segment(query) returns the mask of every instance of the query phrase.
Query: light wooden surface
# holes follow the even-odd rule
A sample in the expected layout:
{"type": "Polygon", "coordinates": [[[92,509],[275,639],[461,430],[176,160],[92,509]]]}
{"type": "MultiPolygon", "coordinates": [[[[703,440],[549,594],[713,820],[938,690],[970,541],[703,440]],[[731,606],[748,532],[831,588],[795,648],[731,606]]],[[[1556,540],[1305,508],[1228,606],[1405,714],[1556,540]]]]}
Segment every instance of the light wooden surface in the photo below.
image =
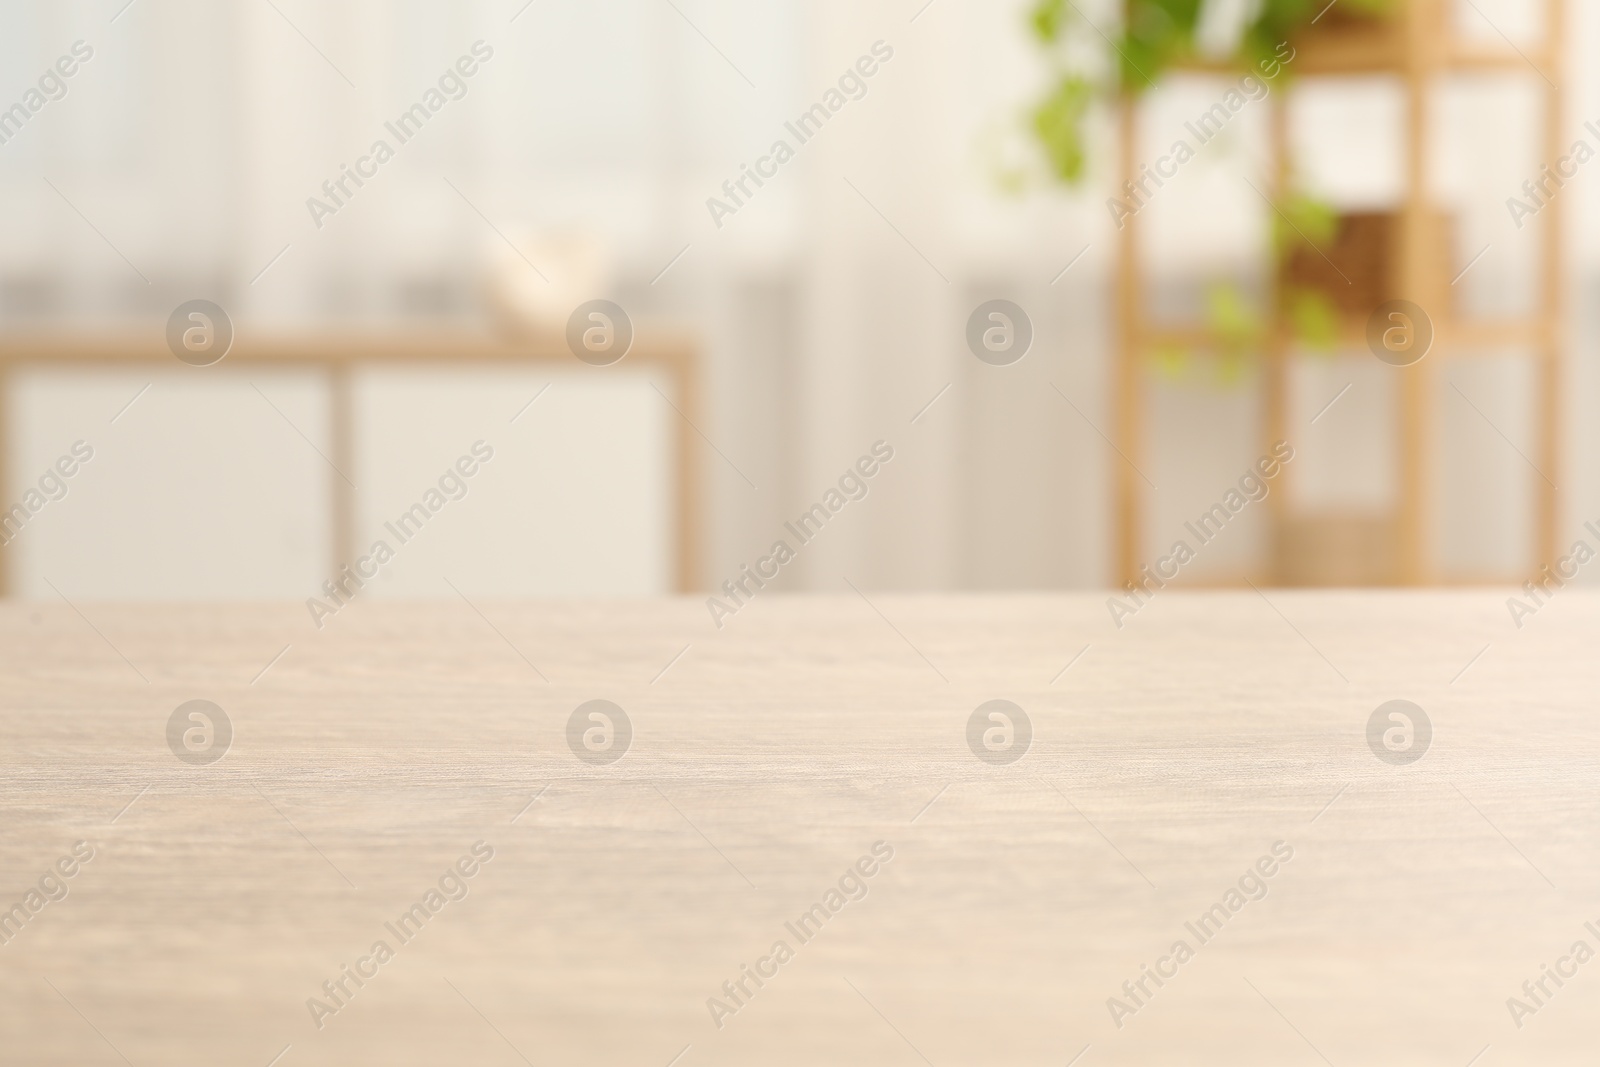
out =
{"type": "Polygon", "coordinates": [[[1593,1064],[1600,1005],[1600,962],[1591,962],[1518,1030],[1504,1002],[1600,922],[1600,728],[1596,724],[1600,598],[1569,589],[1516,631],[1499,593],[1163,593],[1118,632],[1101,596],[761,598],[717,632],[700,601],[399,606],[359,601],[317,634],[300,607],[0,606],[0,907],[8,907],[81,838],[97,854],[0,952],[0,1060],[13,1065],[268,1065],[553,1064],[759,1064],[1018,1065],[1113,1064],[1436,1065],[1593,1064]],[[319,1031],[305,1003],[371,944],[480,839],[495,857],[319,1031]],[[1120,1030],[1105,1003],[1170,945],[1280,839],[1295,857],[1120,1030]],[[164,740],[171,710],[195,697],[221,704],[236,729],[229,754],[209,767],[179,763],[164,740]],[[611,767],[580,763],[564,740],[572,709],[596,697],[620,703],[634,724],[631,751],[611,767]],[[1428,755],[1407,768],[1378,761],[1364,739],[1369,714],[1396,697],[1425,707],[1436,731],[1428,755]],[[1034,724],[1030,752],[1010,767],[979,762],[964,739],[972,709],[996,697],[1018,702],[1034,724]],[[881,839],[895,855],[808,945],[784,930],[881,839]],[[796,955],[719,1031],[705,1002],[782,938],[796,955]]]}

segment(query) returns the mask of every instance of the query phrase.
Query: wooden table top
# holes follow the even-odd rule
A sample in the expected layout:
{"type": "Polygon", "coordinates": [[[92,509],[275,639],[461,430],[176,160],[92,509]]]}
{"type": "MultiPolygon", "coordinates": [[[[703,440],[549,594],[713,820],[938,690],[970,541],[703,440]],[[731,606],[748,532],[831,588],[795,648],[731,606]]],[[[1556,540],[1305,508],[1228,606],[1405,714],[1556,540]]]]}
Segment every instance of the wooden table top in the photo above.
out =
{"type": "Polygon", "coordinates": [[[1600,1006],[1600,945],[1600,728],[1596,724],[1600,598],[1569,588],[1516,629],[1500,593],[1164,593],[1118,631],[1101,596],[857,596],[758,599],[717,631],[701,601],[399,604],[358,601],[317,632],[302,606],[8,605],[0,608],[0,939],[0,1061],[30,1065],[615,1064],[1134,1065],[1423,1065],[1594,1064],[1600,1006]],[[1415,702],[1433,727],[1423,758],[1405,763],[1426,730],[1368,743],[1374,710],[1395,699],[1415,702]],[[232,726],[227,753],[211,763],[225,729],[174,713],[189,700],[214,701],[232,726]],[[632,729],[622,758],[623,723],[572,716],[591,700],[614,701],[632,729]],[[971,717],[989,700],[1014,701],[1008,749],[1004,720],[971,717]]]}

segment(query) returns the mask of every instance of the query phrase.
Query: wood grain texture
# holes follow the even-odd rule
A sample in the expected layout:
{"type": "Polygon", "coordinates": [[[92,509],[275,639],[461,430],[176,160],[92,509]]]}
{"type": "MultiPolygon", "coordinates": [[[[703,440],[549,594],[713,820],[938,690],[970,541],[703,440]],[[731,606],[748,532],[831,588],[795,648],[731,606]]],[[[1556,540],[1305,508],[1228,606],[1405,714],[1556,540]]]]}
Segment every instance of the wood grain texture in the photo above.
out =
{"type": "Polygon", "coordinates": [[[1164,593],[1118,632],[1100,596],[760,598],[716,631],[700,601],[439,604],[356,603],[317,632],[300,606],[9,605],[0,609],[1,908],[8,908],[80,839],[96,854],[0,951],[0,1057],[6,1064],[256,1064],[379,1064],[628,1064],[741,1064],[1066,1065],[1175,1064],[1456,1065],[1573,1064],[1594,1063],[1600,962],[1589,962],[1518,1030],[1505,1003],[1600,921],[1600,734],[1593,711],[1600,599],[1569,589],[1516,630],[1498,593],[1164,593]],[[220,703],[236,729],[230,752],[209,767],[179,763],[164,739],[169,714],[194,697],[220,703]],[[1425,707],[1436,732],[1423,760],[1400,768],[1377,760],[1364,737],[1371,711],[1397,697],[1425,707]],[[580,763],[565,741],[569,715],[594,697],[625,707],[635,732],[628,754],[610,767],[580,763]],[[999,697],[1025,708],[1035,733],[1027,755],[1007,767],[978,761],[964,739],[972,709],[999,697]],[[385,930],[480,839],[495,854],[407,945],[385,930]],[[895,854],[808,944],[785,930],[879,840],[895,854]],[[1280,840],[1295,854],[1207,945],[1185,931],[1280,840]],[[319,1030],[305,1002],[382,938],[396,954],[319,1030]],[[1182,937],[1196,953],[1119,1029],[1106,1003],[1182,937]],[[706,1001],[783,939],[795,953],[719,1030],[706,1001]]]}

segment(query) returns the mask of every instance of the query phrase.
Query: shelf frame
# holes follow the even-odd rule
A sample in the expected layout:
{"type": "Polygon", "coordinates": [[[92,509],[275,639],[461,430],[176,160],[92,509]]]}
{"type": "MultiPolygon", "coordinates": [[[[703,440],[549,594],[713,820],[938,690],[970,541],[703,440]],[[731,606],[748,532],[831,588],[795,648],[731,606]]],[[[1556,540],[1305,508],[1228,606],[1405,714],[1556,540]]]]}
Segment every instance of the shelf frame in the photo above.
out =
{"type": "MultiPolygon", "coordinates": [[[[1440,80],[1447,75],[1484,71],[1536,75],[1543,90],[1541,149],[1546,162],[1560,157],[1565,106],[1559,50],[1566,26],[1565,0],[1543,0],[1546,36],[1537,48],[1500,50],[1448,36],[1444,0],[1407,0],[1381,29],[1341,30],[1296,43],[1295,77],[1332,77],[1384,73],[1400,79],[1406,110],[1406,175],[1399,215],[1398,293],[1428,309],[1436,331],[1428,358],[1398,370],[1398,498],[1395,508],[1396,585],[1423,586],[1442,582],[1435,550],[1438,373],[1444,360],[1481,356],[1487,348],[1522,349],[1532,361],[1538,434],[1535,449],[1534,557],[1524,574],[1534,578],[1559,555],[1561,450],[1565,291],[1562,197],[1554,197],[1538,214],[1542,240],[1536,313],[1528,317],[1462,318],[1453,311],[1450,280],[1436,254],[1438,217],[1429,195],[1428,131],[1440,80]]],[[[1133,214],[1119,230],[1114,305],[1118,324],[1113,387],[1113,430],[1118,452],[1112,468],[1115,579],[1125,587],[1143,578],[1145,500],[1140,473],[1146,454],[1147,363],[1152,349],[1163,346],[1202,347],[1216,340],[1205,327],[1145,324],[1138,219],[1133,214]]],[[[1261,380],[1263,453],[1288,434],[1288,378],[1295,345],[1279,299],[1280,271],[1272,270],[1269,285],[1269,317],[1261,380]]],[[[1270,97],[1268,196],[1277,202],[1288,186],[1290,167],[1286,92],[1270,97]]],[[[1140,100],[1125,94],[1117,103],[1119,183],[1138,178],[1140,100]]],[[[1275,557],[1280,538],[1293,517],[1290,468],[1284,468],[1268,501],[1275,557]]],[[[1236,74],[1236,67],[1198,60],[1179,63],[1176,70],[1236,74]]],[[[1340,341],[1364,344],[1364,324],[1344,323],[1340,341]]],[[[1256,580],[1277,580],[1277,559],[1256,580]]]]}

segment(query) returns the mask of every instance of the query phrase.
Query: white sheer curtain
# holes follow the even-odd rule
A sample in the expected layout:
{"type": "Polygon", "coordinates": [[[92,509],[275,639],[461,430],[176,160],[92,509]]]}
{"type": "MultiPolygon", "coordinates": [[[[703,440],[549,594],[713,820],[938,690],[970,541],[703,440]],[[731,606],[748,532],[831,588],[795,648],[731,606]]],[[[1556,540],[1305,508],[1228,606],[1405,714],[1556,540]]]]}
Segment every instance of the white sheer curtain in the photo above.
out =
{"type": "MultiPolygon", "coordinates": [[[[484,275],[509,235],[532,256],[553,235],[583,233],[606,249],[613,295],[638,316],[681,320],[704,338],[703,462],[710,489],[706,572],[718,581],[754,559],[880,438],[896,452],[865,504],[847,509],[784,575],[791,587],[836,591],[843,582],[902,588],[1095,586],[1107,577],[1109,273],[1114,241],[1103,210],[1104,173],[1081,193],[1000,194],[992,163],[1043,73],[1025,36],[1023,0],[902,0],[866,5],[838,0],[458,0],[134,0],[11,3],[0,17],[5,104],[80,38],[96,51],[57,101],[0,150],[0,311],[6,328],[160,321],[180,299],[212,295],[248,324],[279,329],[487,318],[484,275]],[[480,39],[495,51],[454,100],[319,229],[305,204],[480,39]],[[719,229],[705,204],[881,39],[895,52],[853,101],[719,229]],[[985,368],[965,353],[961,332],[973,306],[992,295],[1019,301],[1036,321],[1035,351],[1012,369],[985,368]]],[[[1600,34],[1590,5],[1574,5],[1573,121],[1600,112],[1593,73],[1576,55],[1600,34]]],[[[1490,211],[1507,195],[1491,177],[1461,167],[1447,176],[1458,199],[1490,211]]],[[[1574,418],[1574,508],[1594,479],[1586,422],[1574,418]]],[[[1195,428],[1179,413],[1158,430],[1158,450],[1195,452],[1195,428]]],[[[1593,178],[1569,191],[1576,235],[1593,233],[1593,178]]],[[[1469,284],[1491,294],[1516,277],[1515,255],[1498,268],[1486,260],[1469,284]]],[[[1586,358],[1575,360],[1575,415],[1597,392],[1586,358]]],[[[1223,484],[1236,464],[1226,446],[1200,463],[1223,484]]],[[[1515,8],[1480,0],[1484,12],[1517,31],[1515,8]]],[[[1250,232],[1244,204],[1212,228],[1250,232]]],[[[1593,242],[1574,239],[1574,256],[1590,278],[1593,242]]],[[[1450,118],[1468,146],[1481,114],[1450,118]]],[[[1362,159],[1360,135],[1333,155],[1362,159]]],[[[1105,3],[1080,5],[1096,19],[1111,20],[1105,3]]],[[[1575,302],[1587,335],[1592,301],[1575,302]]]]}

